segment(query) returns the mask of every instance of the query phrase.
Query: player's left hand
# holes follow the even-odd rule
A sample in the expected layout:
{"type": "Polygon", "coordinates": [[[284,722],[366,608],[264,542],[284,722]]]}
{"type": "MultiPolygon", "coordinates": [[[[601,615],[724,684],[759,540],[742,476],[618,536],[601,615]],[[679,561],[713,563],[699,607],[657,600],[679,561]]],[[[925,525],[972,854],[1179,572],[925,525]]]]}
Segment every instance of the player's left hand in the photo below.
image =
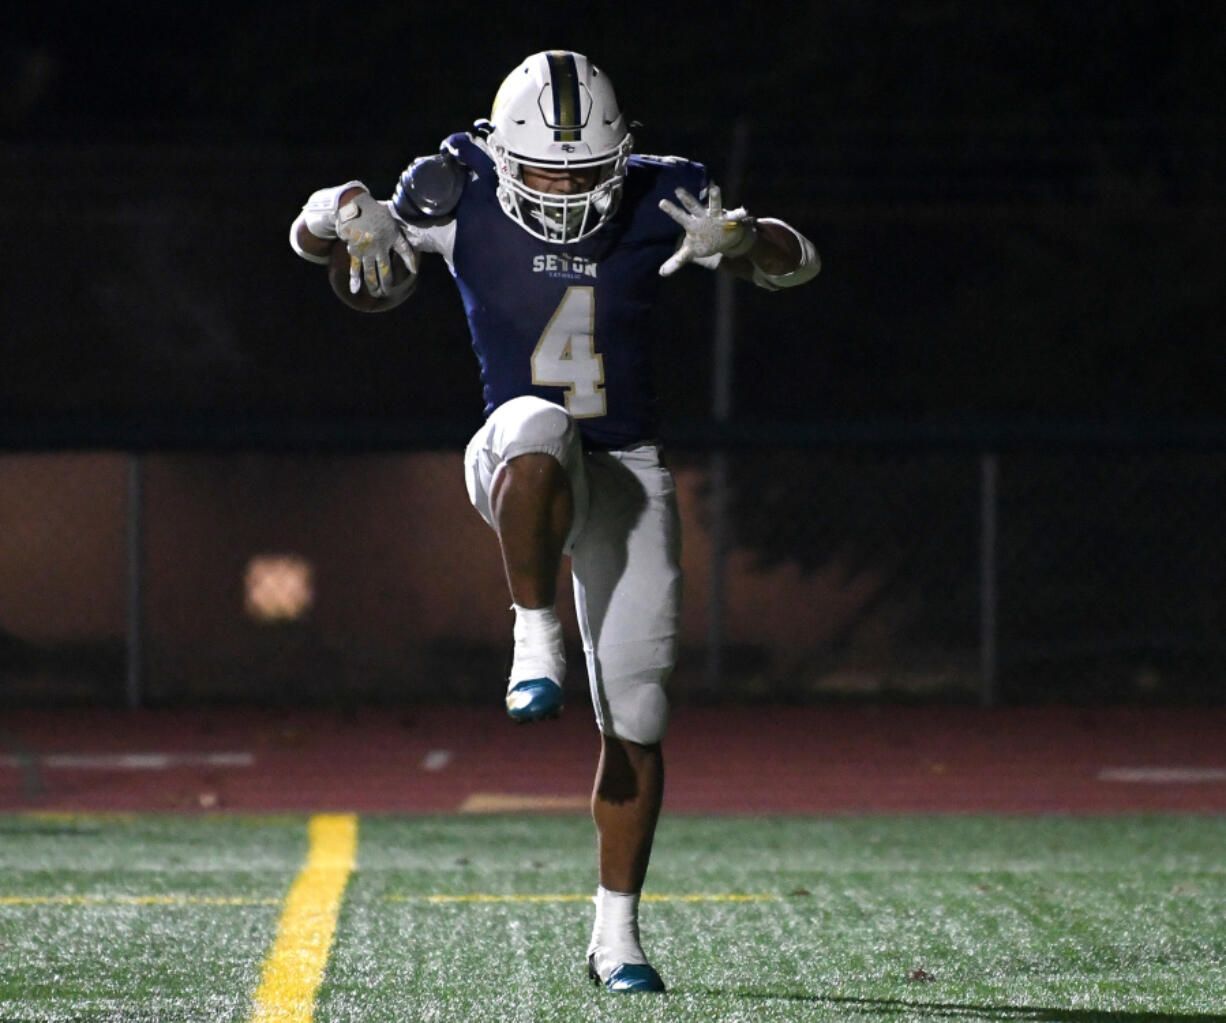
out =
{"type": "Polygon", "coordinates": [[[336,228],[337,236],[346,243],[350,256],[350,293],[357,295],[364,278],[368,290],[374,297],[388,297],[395,284],[391,262],[392,252],[399,256],[412,275],[417,272],[417,258],[404,229],[384,205],[364,191],[340,207],[337,214],[336,228]]]}
{"type": "Polygon", "coordinates": [[[756,227],[754,219],[743,207],[728,212],[723,209],[721,192],[718,186],[712,185],[708,190],[706,207],[685,189],[676,189],[676,195],[686,209],[681,209],[668,200],[660,200],[659,208],[679,224],[686,232],[680,248],[658,269],[661,276],[669,276],[683,265],[696,259],[722,254],[731,258],[746,254],[756,241],[756,227]]]}

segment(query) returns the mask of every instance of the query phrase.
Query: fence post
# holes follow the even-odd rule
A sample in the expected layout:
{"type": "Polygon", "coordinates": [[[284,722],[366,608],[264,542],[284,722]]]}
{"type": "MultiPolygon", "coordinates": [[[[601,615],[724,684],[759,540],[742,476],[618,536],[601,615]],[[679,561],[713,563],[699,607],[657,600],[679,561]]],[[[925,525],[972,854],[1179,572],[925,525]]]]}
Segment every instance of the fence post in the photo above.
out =
{"type": "Polygon", "coordinates": [[[126,704],[131,709],[140,708],[142,700],[143,635],[144,631],[143,602],[143,552],[144,544],[143,469],[142,456],[132,452],[128,458],[127,486],[126,545],[126,704]]]}
{"type": "Polygon", "coordinates": [[[997,684],[997,573],[998,457],[995,452],[986,452],[980,458],[980,634],[979,638],[980,670],[980,702],[983,707],[993,707],[998,700],[997,684]]]}
{"type": "MultiPolygon", "coordinates": [[[[705,676],[706,688],[711,692],[717,691],[722,685],[724,636],[725,584],[728,539],[727,510],[727,453],[721,447],[712,454],[709,466],[710,520],[710,556],[707,609],[706,666],[705,676]]],[[[731,275],[725,273],[716,275],[716,289],[712,376],[712,419],[717,423],[725,423],[731,415],[735,332],[735,295],[731,275]]],[[[733,199],[739,192],[748,145],[748,122],[741,117],[734,122],[727,178],[723,185],[726,195],[733,199]]]]}

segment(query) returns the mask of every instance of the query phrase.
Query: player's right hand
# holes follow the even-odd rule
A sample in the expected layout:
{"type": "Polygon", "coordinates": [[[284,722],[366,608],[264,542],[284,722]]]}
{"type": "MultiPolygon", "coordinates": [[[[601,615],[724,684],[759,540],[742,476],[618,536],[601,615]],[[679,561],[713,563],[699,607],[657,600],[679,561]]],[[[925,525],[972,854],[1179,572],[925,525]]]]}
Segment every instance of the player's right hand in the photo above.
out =
{"type": "Polygon", "coordinates": [[[395,219],[385,205],[377,201],[368,193],[363,191],[339,207],[336,222],[336,236],[345,242],[350,256],[350,292],[357,295],[364,278],[368,290],[374,297],[385,297],[391,294],[394,283],[391,260],[393,252],[398,255],[412,275],[417,272],[417,258],[402,224],[395,219]]]}

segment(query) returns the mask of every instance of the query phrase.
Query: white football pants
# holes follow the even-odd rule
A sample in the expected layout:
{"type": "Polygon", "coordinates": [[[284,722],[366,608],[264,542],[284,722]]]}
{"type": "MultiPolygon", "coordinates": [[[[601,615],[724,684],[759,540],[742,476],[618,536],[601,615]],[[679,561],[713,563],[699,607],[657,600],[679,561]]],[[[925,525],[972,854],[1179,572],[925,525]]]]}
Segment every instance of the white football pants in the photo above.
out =
{"type": "Polygon", "coordinates": [[[659,446],[651,443],[612,452],[584,452],[577,426],[562,407],[532,396],[515,398],[496,409],[466,447],[465,474],[470,501],[491,527],[490,490],[495,475],[509,459],[528,453],[546,453],[560,461],[570,481],[575,516],[565,548],[571,559],[575,603],[597,724],[602,733],[645,745],[661,741],[667,725],[668,703],[664,687],[675,663],[680,615],[680,528],[673,477],[661,463],[659,446]]]}

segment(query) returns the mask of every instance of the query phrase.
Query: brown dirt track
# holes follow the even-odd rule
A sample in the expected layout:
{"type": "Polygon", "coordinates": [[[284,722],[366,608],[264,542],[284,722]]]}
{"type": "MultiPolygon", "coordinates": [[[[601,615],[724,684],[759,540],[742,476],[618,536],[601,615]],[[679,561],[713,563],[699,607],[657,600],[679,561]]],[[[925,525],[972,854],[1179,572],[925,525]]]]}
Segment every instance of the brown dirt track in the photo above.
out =
{"type": "MultiPolygon", "coordinates": [[[[576,702],[560,721],[520,728],[509,723],[499,708],[371,708],[353,711],[216,708],[159,710],[21,709],[6,712],[2,728],[0,810],[83,811],[269,811],[446,812],[464,808],[476,796],[511,798],[495,805],[582,812],[595,761],[596,737],[587,708],[576,702]],[[248,766],[173,766],[164,770],[66,769],[45,763],[34,777],[28,755],[130,753],[251,753],[248,766]]],[[[1017,813],[1226,812],[1226,708],[1013,708],[862,706],[677,708],[666,748],[668,767],[666,811],[727,813],[994,812],[1017,813]],[[1100,779],[1101,770],[1120,767],[1210,768],[1208,779],[1122,782],[1100,779]]]]}

